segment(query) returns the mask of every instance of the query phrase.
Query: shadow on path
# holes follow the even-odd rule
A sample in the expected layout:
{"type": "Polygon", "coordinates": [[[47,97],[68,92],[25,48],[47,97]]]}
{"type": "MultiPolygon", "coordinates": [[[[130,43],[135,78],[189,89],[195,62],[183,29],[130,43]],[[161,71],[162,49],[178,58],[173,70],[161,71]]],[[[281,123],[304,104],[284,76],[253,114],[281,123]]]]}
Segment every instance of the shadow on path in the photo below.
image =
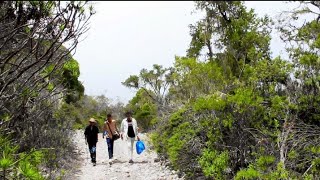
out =
{"type": "MultiPolygon", "coordinates": [[[[125,164],[130,164],[129,161],[114,160],[112,163],[113,164],[117,164],[118,163],[122,164],[127,163],[125,164]]],[[[144,160],[142,161],[135,161],[131,164],[145,164],[150,163],[148,161],[144,160]]]]}
{"type": "Polygon", "coordinates": [[[150,162],[147,161],[139,161],[141,162],[137,161],[132,162],[135,164],[146,164],[150,162]]]}

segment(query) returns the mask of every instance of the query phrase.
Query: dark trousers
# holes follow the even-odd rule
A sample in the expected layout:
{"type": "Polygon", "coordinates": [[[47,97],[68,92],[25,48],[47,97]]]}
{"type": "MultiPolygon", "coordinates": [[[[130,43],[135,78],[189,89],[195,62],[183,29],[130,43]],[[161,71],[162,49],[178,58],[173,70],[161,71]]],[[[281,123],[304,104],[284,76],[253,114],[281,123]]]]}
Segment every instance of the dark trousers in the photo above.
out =
{"type": "Polygon", "coordinates": [[[108,147],[109,159],[112,159],[113,157],[113,152],[114,144],[114,140],[109,138],[106,138],[107,143],[108,147]]]}
{"type": "Polygon", "coordinates": [[[89,149],[91,158],[91,161],[94,163],[96,163],[96,142],[88,142],[89,149]]]}

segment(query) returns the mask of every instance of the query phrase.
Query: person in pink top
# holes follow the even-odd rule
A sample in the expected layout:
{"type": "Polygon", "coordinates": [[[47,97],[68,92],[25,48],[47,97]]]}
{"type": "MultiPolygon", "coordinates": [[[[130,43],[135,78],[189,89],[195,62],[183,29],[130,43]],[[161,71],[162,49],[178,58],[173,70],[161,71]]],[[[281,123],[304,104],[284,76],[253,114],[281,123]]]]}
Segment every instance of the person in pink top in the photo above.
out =
{"type": "Polygon", "coordinates": [[[104,124],[103,129],[103,139],[105,135],[106,137],[106,141],[108,146],[109,162],[111,164],[113,159],[114,141],[115,140],[114,137],[115,134],[118,134],[116,123],[116,120],[113,119],[111,114],[107,114],[107,118],[104,124]]]}

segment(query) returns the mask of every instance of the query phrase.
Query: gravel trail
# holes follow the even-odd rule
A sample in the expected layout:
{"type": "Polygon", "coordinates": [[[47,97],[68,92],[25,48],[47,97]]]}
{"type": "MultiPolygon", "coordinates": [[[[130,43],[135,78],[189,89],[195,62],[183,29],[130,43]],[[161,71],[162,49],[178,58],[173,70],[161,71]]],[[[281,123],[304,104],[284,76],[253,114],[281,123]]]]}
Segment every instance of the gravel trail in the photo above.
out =
{"type": "Polygon", "coordinates": [[[146,150],[139,155],[136,152],[135,148],[134,146],[133,164],[130,165],[127,150],[127,142],[123,140],[119,139],[114,142],[114,156],[116,159],[110,166],[108,159],[108,153],[106,140],[102,139],[102,135],[100,132],[97,147],[97,165],[93,166],[90,159],[90,156],[87,145],[85,143],[83,132],[84,131],[78,130],[75,135],[74,141],[77,147],[76,148],[80,155],[80,162],[79,166],[74,173],[65,179],[70,180],[132,180],[174,180],[179,179],[177,173],[168,169],[160,164],[160,162],[154,162],[157,157],[156,153],[148,149],[148,145],[144,134],[140,135],[141,140],[146,144],[146,150]]]}

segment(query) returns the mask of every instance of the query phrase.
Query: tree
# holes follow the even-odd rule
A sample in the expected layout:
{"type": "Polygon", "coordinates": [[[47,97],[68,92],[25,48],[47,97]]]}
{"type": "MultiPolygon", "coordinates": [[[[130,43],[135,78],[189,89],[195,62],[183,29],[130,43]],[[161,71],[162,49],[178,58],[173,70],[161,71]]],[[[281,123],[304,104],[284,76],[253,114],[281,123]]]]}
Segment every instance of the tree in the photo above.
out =
{"type": "Polygon", "coordinates": [[[0,133],[6,137],[10,135],[14,142],[19,145],[19,152],[28,152],[33,148],[39,149],[44,147],[52,150],[45,155],[47,161],[45,165],[51,168],[59,167],[58,160],[56,157],[64,157],[68,152],[72,152],[72,149],[69,137],[71,132],[66,130],[71,128],[72,121],[65,121],[65,117],[59,115],[57,111],[65,102],[72,103],[80,99],[84,90],[82,84],[78,81],[79,73],[79,68],[77,62],[71,57],[81,37],[88,29],[88,22],[93,13],[93,8],[86,2],[30,1],[6,1],[0,3],[0,121],[0,133]]]}
{"type": "Polygon", "coordinates": [[[147,131],[153,128],[154,128],[154,126],[157,122],[157,107],[153,99],[149,98],[149,94],[153,94],[150,90],[148,93],[143,89],[139,89],[136,94],[129,102],[126,107],[126,109],[133,111],[133,114],[135,118],[139,120],[139,126],[141,126],[140,130],[143,131],[147,131]]]}
{"type": "Polygon", "coordinates": [[[270,19],[266,16],[263,18],[258,18],[252,9],[248,11],[241,1],[230,1],[226,2],[218,1],[196,1],[196,8],[205,12],[206,16],[194,25],[191,25],[191,33],[192,39],[187,55],[189,57],[199,57],[202,49],[206,47],[208,51],[208,60],[213,61],[217,61],[224,68],[224,74],[239,77],[241,76],[245,64],[253,64],[262,59],[270,59],[269,43],[270,41],[270,19]],[[213,52],[218,51],[217,54],[213,52]]]}
{"type": "Polygon", "coordinates": [[[137,90],[139,89],[143,89],[148,94],[149,98],[151,98],[161,107],[165,106],[167,103],[166,94],[167,96],[168,89],[171,82],[173,70],[172,68],[164,68],[160,65],[155,64],[151,70],[143,69],[140,72],[139,76],[135,75],[132,75],[123,82],[121,83],[125,86],[129,88],[133,88],[137,90]],[[151,90],[152,94],[148,92],[151,90]]]}
{"type": "Polygon", "coordinates": [[[319,54],[319,41],[320,33],[319,29],[320,25],[319,21],[320,17],[318,13],[320,9],[320,4],[315,1],[308,1],[306,2],[300,1],[300,6],[292,11],[281,14],[283,15],[279,21],[280,24],[278,28],[282,34],[281,38],[287,43],[288,47],[289,56],[295,68],[293,72],[295,77],[293,86],[294,86],[293,90],[287,93],[293,105],[293,107],[290,113],[296,115],[287,122],[290,126],[287,142],[285,145],[285,149],[289,155],[287,156],[283,156],[283,160],[285,167],[306,176],[313,178],[319,177],[319,173],[314,173],[319,170],[317,160],[319,156],[314,149],[318,149],[320,144],[315,140],[320,138],[319,132],[320,120],[319,116],[320,110],[318,107],[319,101],[320,84],[319,83],[319,54]],[[297,25],[297,20],[301,19],[304,19],[304,23],[297,25]],[[310,20],[305,19],[305,15],[314,15],[310,20]]]}

